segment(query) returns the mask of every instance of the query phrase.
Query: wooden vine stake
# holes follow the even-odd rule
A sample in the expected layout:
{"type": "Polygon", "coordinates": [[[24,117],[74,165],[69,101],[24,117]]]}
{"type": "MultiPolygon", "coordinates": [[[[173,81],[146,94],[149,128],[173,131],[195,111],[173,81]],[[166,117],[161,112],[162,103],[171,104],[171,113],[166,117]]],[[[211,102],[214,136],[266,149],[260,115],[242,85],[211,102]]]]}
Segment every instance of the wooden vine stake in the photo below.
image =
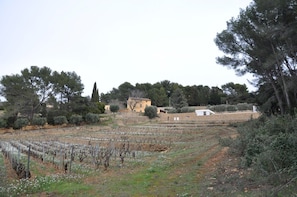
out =
{"type": "Polygon", "coordinates": [[[26,175],[26,179],[30,178],[29,177],[29,172],[30,168],[29,170],[30,162],[30,157],[31,145],[29,145],[28,149],[29,147],[28,152],[28,157],[27,166],[26,175]]]}
{"type": "Polygon", "coordinates": [[[71,173],[71,169],[73,158],[74,160],[73,154],[74,146],[71,146],[71,153],[69,165],[69,173],[71,173]]]}

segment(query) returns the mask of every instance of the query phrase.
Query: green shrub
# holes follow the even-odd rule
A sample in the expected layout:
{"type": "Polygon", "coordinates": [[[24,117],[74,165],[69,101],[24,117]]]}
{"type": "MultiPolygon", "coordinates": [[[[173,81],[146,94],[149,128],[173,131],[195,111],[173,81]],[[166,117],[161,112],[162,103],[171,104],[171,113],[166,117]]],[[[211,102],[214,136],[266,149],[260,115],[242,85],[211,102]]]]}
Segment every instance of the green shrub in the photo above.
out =
{"type": "Polygon", "coordinates": [[[254,109],[253,108],[253,105],[252,104],[242,103],[238,103],[236,106],[239,111],[250,110],[254,109]]]}
{"type": "Polygon", "coordinates": [[[296,166],[297,162],[297,134],[295,133],[290,133],[286,132],[288,133],[280,133],[277,135],[275,137],[272,141],[270,145],[271,149],[274,153],[274,157],[273,158],[281,169],[289,169],[292,167],[296,166]]]}
{"type": "Polygon", "coordinates": [[[218,105],[210,106],[209,109],[215,112],[222,112],[226,111],[226,105],[222,104],[224,105],[218,105]]]}
{"type": "Polygon", "coordinates": [[[188,113],[196,111],[195,110],[195,108],[188,107],[185,107],[181,108],[181,113],[188,113]]]}
{"type": "Polygon", "coordinates": [[[54,118],[54,125],[61,125],[69,123],[68,122],[66,116],[57,116],[55,117],[54,118]]]}
{"type": "Polygon", "coordinates": [[[19,118],[14,122],[13,129],[20,129],[28,125],[29,122],[27,118],[19,118]]]}
{"type": "Polygon", "coordinates": [[[168,108],[167,113],[178,113],[177,109],[173,108],[168,108]]]}
{"type": "Polygon", "coordinates": [[[255,120],[251,120],[238,127],[239,136],[230,144],[231,151],[241,157],[243,167],[251,167],[256,174],[261,174],[265,179],[267,183],[272,183],[277,185],[287,183],[285,182],[297,176],[296,168],[297,164],[297,119],[291,116],[281,116],[279,117],[261,117],[255,120]]]}
{"type": "Polygon", "coordinates": [[[297,162],[297,151],[296,153],[297,145],[297,135],[290,133],[279,133],[279,134],[271,136],[265,141],[264,140],[263,151],[253,157],[253,161],[252,166],[254,170],[257,174],[261,174],[267,177],[266,183],[267,182],[273,185],[280,185],[284,184],[289,180],[297,176],[296,168],[297,162]]]}
{"type": "Polygon", "coordinates": [[[72,115],[69,120],[69,121],[71,124],[80,125],[82,123],[83,119],[81,115],[72,115]]]}
{"type": "MultiPolygon", "coordinates": [[[[100,102],[91,102],[89,105],[88,109],[90,110],[87,111],[88,113],[101,114],[105,112],[105,104],[100,102]]],[[[85,113],[78,113],[81,114],[87,114],[85,113]]]]}
{"type": "Polygon", "coordinates": [[[49,110],[47,114],[47,120],[48,124],[55,125],[54,118],[58,116],[63,116],[67,117],[68,113],[67,111],[63,110],[49,110]]]}
{"type": "Polygon", "coordinates": [[[6,128],[7,126],[7,122],[4,118],[0,118],[0,128],[6,128]]]}
{"type": "Polygon", "coordinates": [[[98,110],[99,108],[100,114],[101,114],[105,112],[105,104],[101,102],[97,102],[98,110]]]}
{"type": "Polygon", "coordinates": [[[34,117],[31,124],[34,125],[43,126],[47,123],[47,119],[43,117],[34,117]]]}
{"type": "Polygon", "coordinates": [[[157,107],[155,106],[148,106],[145,108],[145,112],[144,115],[149,117],[149,119],[151,119],[157,117],[157,107]]]}
{"type": "Polygon", "coordinates": [[[9,128],[14,126],[14,122],[18,119],[17,118],[16,116],[8,116],[6,120],[7,126],[9,128]]]}
{"type": "Polygon", "coordinates": [[[232,112],[237,111],[237,110],[236,106],[232,105],[227,105],[226,109],[228,112],[232,112]]]}
{"type": "Polygon", "coordinates": [[[119,106],[117,105],[110,105],[110,111],[114,113],[119,111],[119,106]]]}
{"type": "Polygon", "coordinates": [[[88,123],[95,123],[99,122],[99,115],[97,114],[91,113],[87,113],[85,117],[85,121],[88,123]]]}
{"type": "Polygon", "coordinates": [[[224,111],[232,112],[237,111],[237,107],[236,105],[232,105],[220,104],[222,105],[218,105],[210,106],[209,109],[215,112],[226,112],[224,111]]]}

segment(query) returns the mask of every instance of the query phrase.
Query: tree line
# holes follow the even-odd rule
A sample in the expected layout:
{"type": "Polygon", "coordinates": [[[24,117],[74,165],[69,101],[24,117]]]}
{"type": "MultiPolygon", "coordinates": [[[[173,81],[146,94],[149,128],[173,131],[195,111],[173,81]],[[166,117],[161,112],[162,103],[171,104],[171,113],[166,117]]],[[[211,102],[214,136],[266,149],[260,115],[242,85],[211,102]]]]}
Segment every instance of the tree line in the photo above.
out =
{"type": "Polygon", "coordinates": [[[84,117],[89,113],[99,114],[104,113],[106,104],[116,105],[120,108],[126,108],[128,97],[148,98],[152,100],[152,105],[159,107],[164,107],[171,106],[176,108],[177,112],[181,112],[181,108],[186,106],[215,105],[225,103],[235,104],[245,102],[254,102],[254,98],[253,94],[248,92],[246,85],[236,84],[232,82],[226,84],[221,87],[211,87],[199,85],[189,86],[185,86],[166,80],[154,84],[146,83],[138,83],[134,86],[128,82],[121,84],[118,88],[114,88],[108,93],[101,93],[100,97],[96,82],[95,81],[91,96],[84,97],[81,95],[84,89],[80,76],[73,72],[61,72],[53,71],[47,67],[30,66],[32,67],[21,70],[21,74],[15,74],[3,76],[0,81],[1,86],[0,93],[6,100],[4,105],[6,121],[10,127],[16,122],[19,126],[13,125],[18,128],[25,124],[37,123],[42,124],[46,122],[52,124],[62,124],[68,121],[76,123],[83,121],[84,117]],[[19,116],[26,119],[17,120],[19,116]],[[36,117],[41,117],[47,119],[36,119],[36,117]]]}
{"type": "Polygon", "coordinates": [[[167,80],[163,80],[163,81],[152,84],[148,83],[136,83],[135,86],[128,82],[124,82],[117,88],[113,88],[110,92],[106,93],[101,93],[100,98],[103,103],[123,105],[125,106],[128,98],[131,97],[140,97],[147,98],[151,99],[152,105],[160,107],[172,106],[173,102],[176,103],[176,95],[182,94],[182,96],[185,98],[180,101],[186,102],[186,105],[193,106],[198,106],[215,105],[228,103],[233,104],[248,102],[253,103],[255,102],[255,97],[254,93],[249,93],[246,84],[237,84],[232,82],[225,84],[220,87],[212,87],[200,85],[187,86],[183,86],[180,84],[167,80]],[[175,92],[180,92],[177,94],[175,92]]]}
{"type": "Polygon", "coordinates": [[[73,120],[74,124],[80,122],[80,117],[90,116],[90,113],[97,114],[104,113],[104,104],[99,101],[99,96],[96,84],[95,82],[92,97],[93,98],[81,96],[85,85],[82,84],[80,76],[73,72],[63,72],[52,71],[50,68],[46,67],[31,66],[30,68],[23,69],[20,74],[15,74],[3,76],[0,81],[1,87],[0,91],[1,96],[5,97],[6,101],[3,106],[5,114],[4,115],[5,121],[0,121],[0,126],[15,127],[17,128],[25,124],[31,124],[38,120],[36,124],[43,124],[47,122],[51,124],[60,123],[58,124],[64,123],[69,120],[73,120]],[[41,119],[39,117],[45,118],[47,120],[41,119]],[[17,119],[21,117],[24,119],[17,119]]]}

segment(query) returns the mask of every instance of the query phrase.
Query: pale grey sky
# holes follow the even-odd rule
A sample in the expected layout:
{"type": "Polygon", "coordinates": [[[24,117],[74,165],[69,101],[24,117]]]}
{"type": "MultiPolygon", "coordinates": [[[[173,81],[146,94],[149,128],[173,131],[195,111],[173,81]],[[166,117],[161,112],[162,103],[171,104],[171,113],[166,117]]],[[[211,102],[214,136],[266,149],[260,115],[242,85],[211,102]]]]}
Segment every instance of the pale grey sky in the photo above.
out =
{"type": "Polygon", "coordinates": [[[246,8],[253,0],[117,0],[0,0],[0,76],[20,73],[20,71],[33,65],[50,67],[54,71],[74,71],[80,76],[85,87],[83,96],[90,95],[95,81],[100,93],[105,93],[127,81],[134,85],[138,83],[154,83],[165,80],[178,83],[184,86],[189,85],[197,85],[220,86],[229,82],[245,84],[252,90],[252,86],[247,83],[251,76],[237,77],[234,71],[217,64],[215,58],[222,55],[214,43],[215,35],[226,28],[226,22],[239,14],[240,8],[246,8]]]}

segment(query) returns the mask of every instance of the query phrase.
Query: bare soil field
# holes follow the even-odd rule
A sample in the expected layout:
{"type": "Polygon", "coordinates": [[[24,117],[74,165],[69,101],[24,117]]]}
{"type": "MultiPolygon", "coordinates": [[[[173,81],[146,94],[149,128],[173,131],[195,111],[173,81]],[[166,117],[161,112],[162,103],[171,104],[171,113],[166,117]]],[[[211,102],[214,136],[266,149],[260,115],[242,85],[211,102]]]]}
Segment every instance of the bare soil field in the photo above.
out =
{"type": "MultiPolygon", "coordinates": [[[[227,186],[219,181],[223,171],[228,172],[240,173],[236,166],[237,160],[228,156],[228,148],[220,146],[219,142],[221,138],[235,137],[237,133],[235,128],[229,126],[230,123],[242,122],[254,118],[258,118],[259,114],[250,112],[239,112],[237,113],[225,113],[208,116],[197,116],[193,113],[181,114],[160,114],[159,118],[151,120],[137,114],[119,114],[112,117],[112,122],[104,125],[90,125],[70,127],[38,128],[27,128],[19,131],[9,130],[2,130],[0,134],[1,150],[14,150],[12,154],[14,157],[20,154],[20,160],[24,163],[28,162],[27,152],[29,146],[31,151],[30,169],[31,177],[28,181],[35,182],[41,178],[56,175],[62,177],[57,182],[49,181],[41,185],[35,186],[35,189],[29,187],[21,191],[12,191],[24,196],[143,196],[230,196],[230,194],[239,195],[247,194],[249,187],[243,185],[239,187],[227,186]],[[17,154],[17,148],[22,152],[17,154]]],[[[2,179],[6,186],[12,184],[20,186],[16,173],[12,167],[10,159],[2,155],[5,167],[2,179]]]]}

